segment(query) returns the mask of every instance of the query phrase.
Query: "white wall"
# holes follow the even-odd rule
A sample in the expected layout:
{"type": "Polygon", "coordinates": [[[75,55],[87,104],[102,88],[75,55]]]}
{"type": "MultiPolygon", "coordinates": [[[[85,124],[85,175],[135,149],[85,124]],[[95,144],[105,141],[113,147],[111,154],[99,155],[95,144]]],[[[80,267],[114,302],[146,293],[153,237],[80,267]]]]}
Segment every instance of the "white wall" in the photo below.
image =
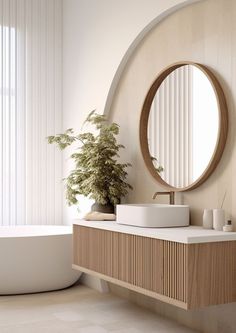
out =
{"type": "MultiPolygon", "coordinates": [[[[130,55],[145,34],[160,20],[168,14],[185,5],[199,0],[99,0],[63,0],[63,7],[63,109],[64,113],[63,124],[64,129],[71,127],[79,130],[82,122],[89,111],[95,109],[99,112],[109,112],[109,107],[121,73],[130,55]]],[[[69,217],[67,213],[64,218],[67,219],[77,215],[76,210],[70,210],[69,217]]],[[[65,175],[67,171],[68,166],[65,166],[65,175]]],[[[68,213],[68,209],[64,210],[68,213]]]]}
{"type": "Polygon", "coordinates": [[[75,119],[79,126],[86,113],[95,108],[100,112],[104,111],[105,106],[112,81],[121,62],[126,53],[137,37],[139,42],[143,34],[143,30],[147,30],[168,13],[179,8],[184,4],[194,2],[193,0],[125,0],[64,0],[63,3],[63,68],[63,86],[64,126],[75,126],[75,119]]]}

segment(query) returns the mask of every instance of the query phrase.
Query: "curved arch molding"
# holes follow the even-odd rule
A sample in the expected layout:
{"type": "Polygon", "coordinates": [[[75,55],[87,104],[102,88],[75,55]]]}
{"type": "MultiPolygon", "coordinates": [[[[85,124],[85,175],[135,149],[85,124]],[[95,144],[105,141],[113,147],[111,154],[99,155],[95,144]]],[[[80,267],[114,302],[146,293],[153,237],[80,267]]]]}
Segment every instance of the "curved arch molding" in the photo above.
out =
{"type": "Polygon", "coordinates": [[[126,65],[133,53],[139,44],[155,26],[168,16],[175,12],[176,11],[186,6],[201,1],[205,1],[203,0],[183,0],[185,1],[181,1],[176,5],[171,7],[163,12],[154,19],[147,25],[142,30],[133,41],[128,48],[121,61],[117,69],[115,74],[108,92],[107,98],[105,103],[104,114],[108,115],[109,113],[115,92],[121,76],[126,65]]]}

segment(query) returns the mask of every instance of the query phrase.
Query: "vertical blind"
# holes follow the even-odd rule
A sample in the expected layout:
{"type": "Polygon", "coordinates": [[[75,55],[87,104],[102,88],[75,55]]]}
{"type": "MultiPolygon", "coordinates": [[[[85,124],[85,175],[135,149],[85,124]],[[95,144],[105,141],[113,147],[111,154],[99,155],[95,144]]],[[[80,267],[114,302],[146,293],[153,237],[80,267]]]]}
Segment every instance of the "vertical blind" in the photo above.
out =
{"type": "Polygon", "coordinates": [[[0,0],[0,225],[30,224],[62,224],[62,157],[60,152],[54,147],[47,145],[46,136],[60,132],[62,128],[62,82],[61,78],[62,72],[62,0],[0,0]]]}

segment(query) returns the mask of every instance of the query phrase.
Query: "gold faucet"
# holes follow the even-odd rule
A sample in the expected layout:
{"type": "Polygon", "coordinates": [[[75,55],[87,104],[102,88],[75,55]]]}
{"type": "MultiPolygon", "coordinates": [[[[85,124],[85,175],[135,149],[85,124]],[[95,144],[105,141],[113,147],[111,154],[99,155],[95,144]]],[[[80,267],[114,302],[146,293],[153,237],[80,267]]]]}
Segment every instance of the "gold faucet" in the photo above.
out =
{"type": "Polygon", "coordinates": [[[171,191],[167,192],[155,192],[152,199],[156,199],[157,195],[169,195],[169,201],[170,205],[174,205],[175,203],[175,193],[174,191],[171,191]]]}

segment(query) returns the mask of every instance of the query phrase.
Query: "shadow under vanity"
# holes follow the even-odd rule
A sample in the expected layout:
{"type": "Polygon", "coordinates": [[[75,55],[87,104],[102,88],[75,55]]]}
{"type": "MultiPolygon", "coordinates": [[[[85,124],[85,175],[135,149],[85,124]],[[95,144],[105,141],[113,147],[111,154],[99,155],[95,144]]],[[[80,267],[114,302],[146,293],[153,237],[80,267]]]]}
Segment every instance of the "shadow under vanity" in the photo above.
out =
{"type": "MultiPolygon", "coordinates": [[[[227,303],[236,301],[236,233],[204,229],[200,227],[189,226],[189,207],[185,205],[175,205],[170,205],[141,204],[123,205],[125,214],[117,214],[117,222],[75,220],[73,228],[74,253],[73,268],[130,289],[144,294],[187,310],[200,308],[206,306],[227,303]],[[134,209],[130,214],[128,209],[134,209]]],[[[209,177],[216,167],[222,155],[226,143],[228,122],[226,101],[221,86],[213,73],[205,66],[189,62],[175,63],[163,70],[152,84],[144,101],[140,119],[140,139],[141,151],[147,168],[151,174],[166,190],[178,192],[192,190],[199,186],[209,177]]]]}

